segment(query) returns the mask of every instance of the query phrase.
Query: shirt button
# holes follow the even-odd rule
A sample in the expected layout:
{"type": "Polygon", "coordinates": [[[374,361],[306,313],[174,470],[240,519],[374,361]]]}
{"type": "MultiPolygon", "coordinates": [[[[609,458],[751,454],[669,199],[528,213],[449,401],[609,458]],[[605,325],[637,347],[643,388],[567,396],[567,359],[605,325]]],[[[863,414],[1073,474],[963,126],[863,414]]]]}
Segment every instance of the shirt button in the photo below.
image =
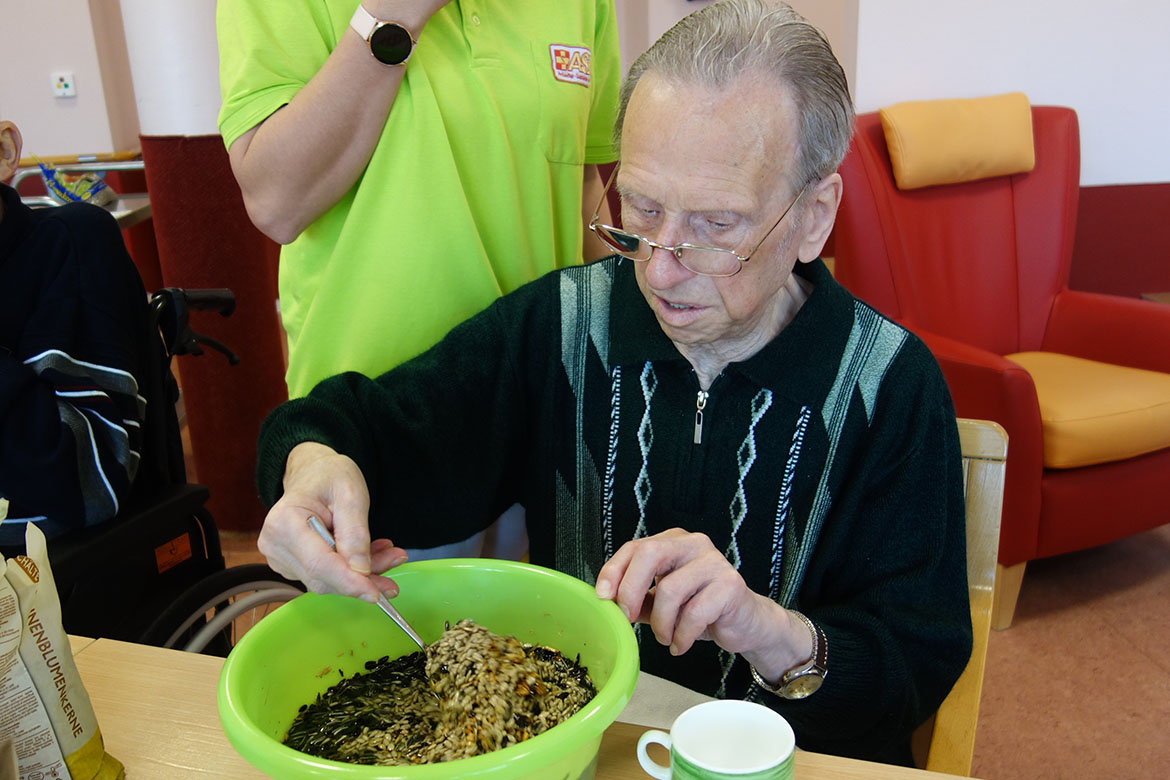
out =
{"type": "Polygon", "coordinates": [[[478,27],[481,23],[480,17],[476,14],[473,14],[472,19],[473,23],[478,27]]]}

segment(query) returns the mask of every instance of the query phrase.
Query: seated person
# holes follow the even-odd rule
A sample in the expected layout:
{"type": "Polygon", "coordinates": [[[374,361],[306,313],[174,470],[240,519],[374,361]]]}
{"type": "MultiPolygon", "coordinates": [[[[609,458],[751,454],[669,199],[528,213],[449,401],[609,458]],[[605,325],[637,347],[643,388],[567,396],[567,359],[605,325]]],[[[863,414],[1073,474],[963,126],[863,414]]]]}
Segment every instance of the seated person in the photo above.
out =
{"type": "Polygon", "coordinates": [[[617,254],[589,265],[554,272],[514,292],[451,331],[435,348],[373,380],[351,372],[322,381],[308,396],[277,407],[261,430],[258,481],[270,510],[258,541],[272,568],[317,590],[374,599],[379,588],[394,596],[397,585],[377,575],[404,561],[402,546],[430,546],[467,537],[517,500],[526,507],[531,560],[594,583],[598,597],[615,601],[636,625],[643,670],[712,696],[760,701],[788,718],[803,749],[909,764],[909,734],[939,706],[968,661],[971,647],[960,451],[953,407],[939,367],[921,340],[848,295],[819,259],[843,193],[838,168],[851,137],[853,113],[843,72],[823,37],[786,5],[772,0],[723,0],[687,16],[636,62],[623,88],[619,126],[622,160],[611,183],[621,197],[624,230],[592,223],[617,254]],[[314,514],[332,528],[339,548],[333,554],[306,522],[314,514]]]}
{"type": "MultiPolygon", "coordinates": [[[[97,206],[81,203],[34,210],[24,205],[15,189],[0,183],[0,548],[6,555],[23,550],[26,523],[35,522],[50,540],[71,530],[111,520],[128,496],[139,467],[146,402],[139,391],[150,320],[145,291],[112,214],[97,206]]],[[[20,160],[22,137],[14,124],[0,121],[0,182],[10,180],[20,160]]]]}

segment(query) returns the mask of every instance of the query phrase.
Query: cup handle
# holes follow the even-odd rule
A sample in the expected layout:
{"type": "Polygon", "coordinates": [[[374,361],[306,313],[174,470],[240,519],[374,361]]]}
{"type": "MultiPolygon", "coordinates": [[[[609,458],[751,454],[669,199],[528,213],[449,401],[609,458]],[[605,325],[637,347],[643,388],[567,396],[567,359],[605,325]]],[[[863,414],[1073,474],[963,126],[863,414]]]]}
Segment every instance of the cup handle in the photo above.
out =
{"type": "Polygon", "coordinates": [[[640,737],[637,748],[638,761],[645,772],[659,780],[671,780],[671,767],[659,764],[648,755],[647,746],[651,743],[661,744],[669,751],[672,745],[671,737],[668,733],[658,730],[648,730],[640,737]]]}

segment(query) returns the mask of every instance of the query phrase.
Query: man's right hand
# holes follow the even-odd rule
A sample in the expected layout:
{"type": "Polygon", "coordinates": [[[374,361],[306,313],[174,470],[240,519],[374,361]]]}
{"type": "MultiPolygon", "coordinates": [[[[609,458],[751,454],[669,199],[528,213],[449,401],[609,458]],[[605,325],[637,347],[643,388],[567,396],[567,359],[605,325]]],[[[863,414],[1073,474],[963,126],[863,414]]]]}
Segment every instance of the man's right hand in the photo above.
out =
{"type": "Polygon", "coordinates": [[[284,480],[284,494],[273,506],[266,517],[258,539],[258,547],[273,570],[285,577],[300,580],[313,592],[348,594],[374,603],[380,589],[390,598],[398,594],[397,585],[379,574],[406,561],[406,552],[387,539],[370,540],[368,520],[369,494],[363,475],[353,460],[322,444],[306,442],[295,446],[287,459],[284,480]],[[333,534],[337,548],[335,552],[307,523],[310,515],[318,517],[333,534]]]}

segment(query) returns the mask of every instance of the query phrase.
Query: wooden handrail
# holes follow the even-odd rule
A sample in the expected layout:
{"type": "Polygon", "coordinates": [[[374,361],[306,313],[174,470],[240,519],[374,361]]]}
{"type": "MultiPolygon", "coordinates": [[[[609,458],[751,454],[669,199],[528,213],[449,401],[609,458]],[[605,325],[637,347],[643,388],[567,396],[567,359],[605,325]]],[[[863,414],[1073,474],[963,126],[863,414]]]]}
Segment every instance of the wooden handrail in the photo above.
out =
{"type": "MultiPolygon", "coordinates": [[[[141,149],[134,149],[102,153],[67,155],[45,156],[40,157],[40,161],[55,165],[64,165],[94,162],[112,162],[134,160],[141,158],[141,149]]],[[[38,163],[32,156],[21,158],[18,167],[35,167],[38,163]]]]}

